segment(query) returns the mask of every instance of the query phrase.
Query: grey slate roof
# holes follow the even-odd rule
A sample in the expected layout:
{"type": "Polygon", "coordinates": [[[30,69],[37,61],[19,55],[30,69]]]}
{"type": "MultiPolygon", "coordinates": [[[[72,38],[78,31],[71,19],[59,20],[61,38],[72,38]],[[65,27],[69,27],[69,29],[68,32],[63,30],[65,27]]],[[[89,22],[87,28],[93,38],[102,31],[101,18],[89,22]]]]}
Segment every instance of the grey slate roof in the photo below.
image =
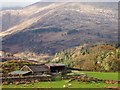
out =
{"type": "Polygon", "coordinates": [[[28,65],[28,66],[34,73],[41,72],[49,72],[50,71],[48,67],[45,65],[28,65]]]}

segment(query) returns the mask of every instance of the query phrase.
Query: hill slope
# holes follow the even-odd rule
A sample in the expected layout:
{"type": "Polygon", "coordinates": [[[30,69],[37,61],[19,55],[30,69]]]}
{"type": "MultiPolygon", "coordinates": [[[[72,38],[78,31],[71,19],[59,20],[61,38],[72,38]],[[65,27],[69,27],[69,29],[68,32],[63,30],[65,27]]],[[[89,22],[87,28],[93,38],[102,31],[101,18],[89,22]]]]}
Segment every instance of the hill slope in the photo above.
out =
{"type": "Polygon", "coordinates": [[[94,46],[84,45],[86,46],[81,46],[65,50],[58,53],[53,57],[54,58],[50,60],[50,62],[59,63],[63,63],[69,66],[69,67],[80,68],[84,70],[100,71],[118,71],[118,70],[120,71],[119,67],[118,67],[120,63],[120,49],[116,49],[115,47],[108,45],[100,45],[94,46]]]}
{"type": "Polygon", "coordinates": [[[87,43],[108,42],[113,42],[117,41],[117,12],[117,5],[115,3],[102,3],[98,5],[95,5],[99,3],[43,3],[39,2],[29,6],[22,9],[10,11],[2,11],[5,23],[4,24],[9,27],[6,27],[2,29],[4,30],[0,33],[0,37],[3,37],[3,50],[9,52],[18,53],[16,52],[32,51],[38,53],[42,53],[53,54],[64,49],[70,48],[71,47],[78,46],[81,44],[87,43]],[[9,15],[7,14],[10,14],[14,21],[10,20],[11,22],[11,26],[9,23],[7,19],[9,15]],[[112,7],[108,7],[112,5],[111,4],[114,6],[112,7]],[[16,17],[17,19],[14,18],[16,17]]]}

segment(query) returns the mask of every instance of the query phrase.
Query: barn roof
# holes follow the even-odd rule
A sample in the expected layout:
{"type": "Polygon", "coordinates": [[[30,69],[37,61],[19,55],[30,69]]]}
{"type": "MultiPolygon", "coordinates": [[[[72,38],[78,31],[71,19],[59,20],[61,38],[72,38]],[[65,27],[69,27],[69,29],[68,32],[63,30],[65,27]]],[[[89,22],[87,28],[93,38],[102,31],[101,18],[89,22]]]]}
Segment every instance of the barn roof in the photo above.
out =
{"type": "Polygon", "coordinates": [[[57,63],[53,63],[49,64],[44,64],[47,66],[65,66],[65,64],[57,63]]]}
{"type": "MultiPolygon", "coordinates": [[[[27,65],[27,66],[31,71],[35,73],[36,72],[46,72],[47,71],[48,73],[49,69],[46,65],[27,65]]],[[[23,66],[23,68],[24,68],[24,67],[23,66]]]]}
{"type": "Polygon", "coordinates": [[[14,71],[8,74],[17,75],[23,75],[31,72],[29,71],[14,71]]]}

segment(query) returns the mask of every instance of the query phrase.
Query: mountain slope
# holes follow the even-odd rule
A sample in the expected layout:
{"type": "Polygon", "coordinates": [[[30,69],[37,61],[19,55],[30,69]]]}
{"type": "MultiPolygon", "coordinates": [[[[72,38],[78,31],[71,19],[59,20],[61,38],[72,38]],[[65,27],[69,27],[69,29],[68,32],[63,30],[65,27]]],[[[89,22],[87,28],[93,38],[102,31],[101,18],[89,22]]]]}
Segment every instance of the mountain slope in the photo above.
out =
{"type": "Polygon", "coordinates": [[[55,63],[65,63],[63,64],[70,66],[68,67],[80,68],[84,70],[97,71],[120,71],[119,66],[118,68],[120,61],[120,49],[114,47],[109,45],[97,45],[95,46],[85,45],[83,46],[79,46],[69,49],[65,50],[55,54],[55,55],[50,61],[50,62],[55,63]]]}
{"type": "Polygon", "coordinates": [[[109,4],[100,4],[103,6],[98,7],[95,5],[96,3],[46,3],[48,4],[42,3],[36,3],[32,5],[31,5],[20,10],[17,11],[21,13],[21,15],[25,17],[26,18],[20,19],[22,21],[18,23],[12,27],[0,33],[0,37],[3,37],[3,50],[15,53],[19,52],[23,52],[27,50],[39,53],[46,53],[53,54],[64,49],[80,45],[85,43],[110,42],[117,41],[117,13],[116,4],[113,4],[114,7],[110,8],[108,8],[109,4]]]}
{"type": "Polygon", "coordinates": [[[13,26],[14,26],[21,23],[22,22],[23,22],[31,18],[32,18],[32,14],[34,17],[34,13],[35,15],[36,13],[41,11],[45,9],[43,8],[47,6],[52,3],[37,3],[30,5],[30,6],[15,10],[3,10],[0,12],[1,16],[0,18],[2,19],[2,31],[9,29],[13,26]]]}

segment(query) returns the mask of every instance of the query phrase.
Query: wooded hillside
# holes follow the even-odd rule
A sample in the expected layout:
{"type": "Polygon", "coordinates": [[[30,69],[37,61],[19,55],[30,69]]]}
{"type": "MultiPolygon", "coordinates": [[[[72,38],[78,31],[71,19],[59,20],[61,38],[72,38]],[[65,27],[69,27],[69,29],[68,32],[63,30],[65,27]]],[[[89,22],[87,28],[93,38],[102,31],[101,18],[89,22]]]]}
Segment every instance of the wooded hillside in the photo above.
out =
{"type": "Polygon", "coordinates": [[[86,46],[81,46],[65,50],[64,50],[59,53],[57,53],[51,61],[52,62],[58,62],[63,63],[70,67],[80,68],[84,70],[100,71],[116,71],[120,70],[118,66],[120,65],[120,49],[118,48],[116,48],[110,45],[98,45],[94,46],[84,45],[86,46]]]}

